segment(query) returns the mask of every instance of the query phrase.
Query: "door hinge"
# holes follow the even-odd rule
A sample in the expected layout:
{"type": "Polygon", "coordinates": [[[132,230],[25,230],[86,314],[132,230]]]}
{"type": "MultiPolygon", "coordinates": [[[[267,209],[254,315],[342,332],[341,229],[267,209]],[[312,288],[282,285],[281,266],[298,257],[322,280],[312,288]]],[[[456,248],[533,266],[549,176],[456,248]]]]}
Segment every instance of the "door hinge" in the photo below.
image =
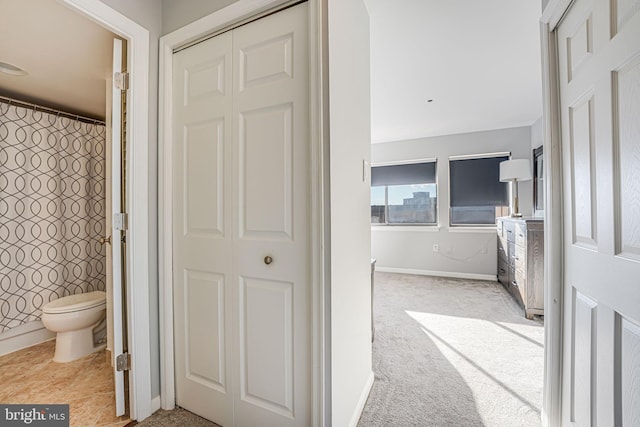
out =
{"type": "Polygon", "coordinates": [[[128,353],[124,353],[119,355],[116,357],[116,370],[119,371],[126,371],[130,370],[131,366],[131,355],[128,353]]]}
{"type": "Polygon", "coordinates": [[[129,89],[129,73],[125,72],[115,72],[113,78],[115,88],[119,90],[124,91],[129,89]]]}
{"type": "Polygon", "coordinates": [[[113,226],[114,230],[123,231],[129,230],[128,229],[128,218],[127,213],[115,213],[113,217],[113,226]]]}

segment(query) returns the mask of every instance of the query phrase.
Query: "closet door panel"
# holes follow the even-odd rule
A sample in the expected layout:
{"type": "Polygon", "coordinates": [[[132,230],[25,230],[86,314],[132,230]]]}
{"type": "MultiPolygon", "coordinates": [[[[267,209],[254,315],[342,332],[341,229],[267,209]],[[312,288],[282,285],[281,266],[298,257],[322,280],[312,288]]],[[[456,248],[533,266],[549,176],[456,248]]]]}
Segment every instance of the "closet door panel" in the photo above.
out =
{"type": "Polygon", "coordinates": [[[176,53],[174,57],[173,82],[174,97],[173,162],[173,235],[174,243],[173,260],[176,399],[178,405],[224,426],[233,426],[232,340],[231,335],[232,323],[231,256],[232,234],[231,189],[231,146],[232,76],[231,33],[227,33],[176,53]]]}
{"type": "Polygon", "coordinates": [[[293,167],[292,149],[293,141],[293,106],[288,103],[240,113],[239,120],[239,160],[238,169],[240,198],[239,215],[240,224],[239,233],[241,238],[256,239],[292,240],[293,193],[292,177],[293,167]]]}
{"type": "Polygon", "coordinates": [[[245,344],[240,347],[240,392],[242,400],[289,418],[294,418],[293,407],[294,388],[293,383],[293,346],[292,297],[293,283],[241,277],[239,290],[242,302],[240,317],[240,340],[245,344]]]}
{"type": "Polygon", "coordinates": [[[310,387],[310,305],[311,287],[309,237],[310,152],[309,147],[309,87],[307,23],[307,4],[300,4],[234,30],[233,39],[234,75],[234,141],[234,188],[238,188],[234,202],[234,302],[238,315],[237,330],[234,334],[241,357],[234,375],[240,385],[235,390],[235,421],[237,426],[307,426],[311,424],[310,387]]]}

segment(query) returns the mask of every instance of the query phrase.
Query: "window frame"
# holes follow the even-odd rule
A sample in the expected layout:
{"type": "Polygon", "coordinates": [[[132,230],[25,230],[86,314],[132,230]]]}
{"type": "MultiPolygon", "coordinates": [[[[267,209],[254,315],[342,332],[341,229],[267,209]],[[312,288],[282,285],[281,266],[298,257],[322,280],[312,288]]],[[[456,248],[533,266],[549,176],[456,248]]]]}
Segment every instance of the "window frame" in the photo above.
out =
{"type": "MultiPolygon", "coordinates": [[[[509,150],[504,152],[497,152],[461,155],[454,155],[448,156],[447,166],[448,170],[448,193],[449,197],[448,218],[448,223],[450,228],[459,228],[478,229],[495,228],[497,223],[489,224],[453,224],[452,219],[451,192],[451,161],[465,160],[482,159],[487,158],[506,157],[510,160],[512,158],[512,154],[509,150]]],[[[510,197],[511,188],[508,187],[509,196],[508,197],[510,201],[510,197]]],[[[507,209],[508,211],[509,203],[508,201],[507,209]]]]}
{"type": "Polygon", "coordinates": [[[426,163],[435,163],[435,182],[432,184],[436,186],[435,222],[431,223],[389,223],[388,189],[389,185],[384,185],[385,189],[385,207],[384,211],[385,223],[371,223],[371,227],[401,227],[405,226],[410,227],[426,227],[435,228],[439,227],[439,209],[438,170],[438,162],[437,158],[423,158],[419,159],[405,160],[382,162],[376,162],[371,164],[371,168],[386,166],[395,166],[415,164],[426,163]]]}
{"type": "Polygon", "coordinates": [[[543,145],[533,149],[533,208],[535,217],[544,217],[544,170],[543,145]],[[543,198],[540,206],[538,203],[538,199],[541,194],[543,198]],[[538,174],[539,164],[542,171],[542,175],[538,174]]]}

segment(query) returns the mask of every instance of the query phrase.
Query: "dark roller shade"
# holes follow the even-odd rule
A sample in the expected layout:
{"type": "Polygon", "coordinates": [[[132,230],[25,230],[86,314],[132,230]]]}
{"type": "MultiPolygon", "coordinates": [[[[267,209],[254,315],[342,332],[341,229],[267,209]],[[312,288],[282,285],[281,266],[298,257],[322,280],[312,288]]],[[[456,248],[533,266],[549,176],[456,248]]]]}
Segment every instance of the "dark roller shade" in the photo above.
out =
{"type": "Polygon", "coordinates": [[[450,160],[450,203],[452,207],[471,206],[486,206],[490,205],[499,206],[504,206],[509,204],[507,183],[500,182],[499,175],[499,166],[500,162],[508,160],[507,156],[500,157],[454,160],[450,160]]]}
{"type": "Polygon", "coordinates": [[[420,163],[396,165],[371,167],[371,186],[396,185],[419,184],[436,183],[436,162],[429,162],[425,163],[420,163]]]}

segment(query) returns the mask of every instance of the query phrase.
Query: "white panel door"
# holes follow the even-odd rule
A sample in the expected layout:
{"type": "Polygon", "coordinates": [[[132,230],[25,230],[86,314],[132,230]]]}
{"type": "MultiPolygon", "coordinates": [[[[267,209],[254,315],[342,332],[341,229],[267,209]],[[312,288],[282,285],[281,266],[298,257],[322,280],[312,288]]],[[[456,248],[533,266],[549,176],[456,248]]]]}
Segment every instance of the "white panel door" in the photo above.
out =
{"type": "Polygon", "coordinates": [[[557,29],[558,44],[562,133],[564,200],[564,268],[563,424],[582,426],[640,426],[640,9],[633,0],[576,0],[557,29]]]}
{"type": "Polygon", "coordinates": [[[231,150],[232,76],[231,33],[226,33],[174,54],[173,103],[174,107],[173,152],[173,242],[174,324],[177,404],[223,426],[233,426],[231,329],[232,313],[232,265],[231,150]]]}
{"type": "MultiPolygon", "coordinates": [[[[110,295],[112,299],[113,314],[109,317],[113,320],[110,328],[113,332],[112,352],[114,358],[124,352],[123,329],[126,325],[123,299],[123,275],[124,267],[122,262],[124,249],[122,238],[123,232],[113,227],[112,221],[108,221],[111,238],[111,253],[112,277],[110,295]]],[[[110,186],[111,190],[110,201],[111,209],[108,214],[112,220],[115,215],[124,211],[122,204],[122,144],[126,142],[122,140],[124,121],[123,106],[123,98],[127,94],[114,86],[112,90],[111,109],[111,154],[111,167],[109,172],[111,179],[110,186]]],[[[113,363],[116,410],[116,416],[124,415],[126,411],[125,380],[124,371],[117,371],[117,365],[113,363]]],[[[113,55],[113,73],[124,71],[123,50],[123,41],[114,38],[113,55]]]]}
{"type": "Polygon", "coordinates": [[[238,426],[285,427],[310,425],[310,389],[311,279],[309,241],[310,220],[309,99],[309,67],[307,33],[307,4],[303,3],[234,30],[233,37],[234,85],[234,241],[234,302],[237,320],[234,331],[236,355],[235,419],[238,426]]]}
{"type": "Polygon", "coordinates": [[[174,54],[173,239],[174,323],[177,404],[226,427],[235,426],[305,427],[311,424],[310,386],[311,382],[311,326],[310,217],[309,84],[306,4],[301,4],[245,25],[174,54]]]}

